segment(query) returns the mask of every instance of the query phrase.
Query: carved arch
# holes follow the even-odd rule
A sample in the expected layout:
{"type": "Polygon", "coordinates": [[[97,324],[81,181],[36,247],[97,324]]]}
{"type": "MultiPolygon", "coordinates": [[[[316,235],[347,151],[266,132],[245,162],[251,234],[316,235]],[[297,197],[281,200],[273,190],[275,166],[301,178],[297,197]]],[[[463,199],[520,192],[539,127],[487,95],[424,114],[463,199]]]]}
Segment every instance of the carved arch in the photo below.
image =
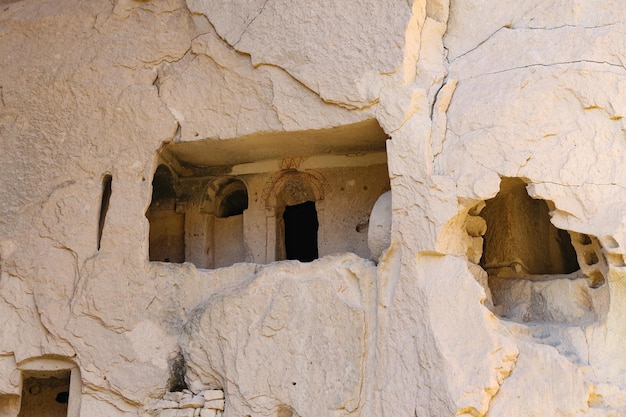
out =
{"type": "MultiPolygon", "coordinates": [[[[329,188],[328,184],[324,177],[318,172],[311,170],[304,172],[293,170],[286,170],[272,174],[266,183],[263,190],[262,197],[266,204],[267,208],[275,207],[280,204],[281,194],[285,187],[291,182],[299,182],[308,186],[308,189],[302,191],[302,196],[311,192],[312,201],[319,201],[324,200],[327,196],[329,188]]],[[[299,201],[303,197],[294,196],[294,200],[290,204],[298,204],[307,200],[299,201]]]]}
{"type": "Polygon", "coordinates": [[[201,204],[202,211],[206,213],[212,213],[222,218],[224,199],[234,192],[241,191],[245,191],[246,199],[247,201],[248,193],[248,184],[242,179],[238,177],[220,177],[210,182],[206,188],[201,204]]]}

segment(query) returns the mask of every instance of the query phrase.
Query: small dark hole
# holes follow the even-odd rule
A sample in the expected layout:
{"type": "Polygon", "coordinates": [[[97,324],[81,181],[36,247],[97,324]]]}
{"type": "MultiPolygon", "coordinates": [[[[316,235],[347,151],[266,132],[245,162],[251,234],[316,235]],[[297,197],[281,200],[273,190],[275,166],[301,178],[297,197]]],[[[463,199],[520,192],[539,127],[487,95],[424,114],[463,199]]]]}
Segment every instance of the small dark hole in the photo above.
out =
{"type": "Polygon", "coordinates": [[[297,382],[292,382],[292,386],[293,384],[295,387],[296,383],[297,382]]]}
{"type": "Polygon", "coordinates": [[[369,221],[365,221],[367,222],[364,222],[357,224],[356,228],[356,232],[361,233],[363,233],[367,231],[368,229],[369,221]]]}
{"type": "Polygon", "coordinates": [[[54,400],[58,403],[64,404],[68,403],[69,393],[70,392],[65,391],[63,392],[59,392],[54,400]]]}
{"type": "Polygon", "coordinates": [[[185,372],[186,368],[184,356],[183,357],[182,352],[179,351],[176,356],[171,359],[169,364],[170,372],[170,376],[167,383],[169,391],[173,392],[182,391],[188,388],[185,379],[185,372]]]}

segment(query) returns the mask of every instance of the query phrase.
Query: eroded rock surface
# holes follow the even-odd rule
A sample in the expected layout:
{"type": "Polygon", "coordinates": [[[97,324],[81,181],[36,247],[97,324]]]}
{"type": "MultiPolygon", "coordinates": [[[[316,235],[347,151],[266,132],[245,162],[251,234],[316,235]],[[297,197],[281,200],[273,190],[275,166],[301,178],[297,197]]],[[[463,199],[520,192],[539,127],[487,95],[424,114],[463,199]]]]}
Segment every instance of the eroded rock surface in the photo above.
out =
{"type": "Polygon", "coordinates": [[[366,408],[365,395],[368,359],[374,354],[375,306],[375,269],[374,264],[352,256],[331,256],[306,264],[287,262],[262,268],[249,280],[237,288],[215,293],[195,309],[185,327],[181,344],[188,367],[187,382],[190,387],[202,386],[223,388],[229,394],[230,415],[274,415],[280,407],[287,407],[297,415],[335,415],[360,414],[366,408]]]}
{"type": "Polygon", "coordinates": [[[613,416],[626,414],[626,285],[626,144],[624,140],[626,15],[621,1],[445,1],[287,2],[278,0],[219,2],[187,0],[140,1],[0,0],[0,314],[0,415],[27,417],[37,385],[60,397],[54,404],[67,416],[223,415],[227,417],[262,416],[613,416]],[[527,200],[541,205],[542,223],[511,208],[487,207],[512,180],[527,200]],[[306,260],[291,254],[289,208],[304,204],[308,228],[306,260]],[[540,262],[541,248],[558,246],[569,237],[573,246],[564,260],[558,250],[540,262]],[[222,391],[225,398],[207,398],[205,393],[222,391]],[[373,204],[383,194],[383,213],[373,204]]]}

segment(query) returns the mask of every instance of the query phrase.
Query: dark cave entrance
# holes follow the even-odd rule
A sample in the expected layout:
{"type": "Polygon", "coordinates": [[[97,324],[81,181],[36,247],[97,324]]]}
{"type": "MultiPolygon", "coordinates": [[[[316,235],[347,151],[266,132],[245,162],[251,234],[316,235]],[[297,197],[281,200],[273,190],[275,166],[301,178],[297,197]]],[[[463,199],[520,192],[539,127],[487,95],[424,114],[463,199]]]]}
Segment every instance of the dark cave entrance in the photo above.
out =
{"type": "Polygon", "coordinates": [[[314,201],[308,201],[303,203],[286,207],[283,215],[285,240],[286,259],[293,260],[298,260],[302,262],[309,262],[318,258],[318,222],[317,213],[314,201]]]}

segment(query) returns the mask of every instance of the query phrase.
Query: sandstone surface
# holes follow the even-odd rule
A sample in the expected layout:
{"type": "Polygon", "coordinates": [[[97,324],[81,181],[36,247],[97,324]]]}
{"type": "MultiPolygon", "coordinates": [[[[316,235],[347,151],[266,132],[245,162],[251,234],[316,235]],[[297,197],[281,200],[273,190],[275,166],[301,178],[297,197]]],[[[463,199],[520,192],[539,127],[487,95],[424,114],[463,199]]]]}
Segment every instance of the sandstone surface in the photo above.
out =
{"type": "Polygon", "coordinates": [[[626,5],[623,0],[540,1],[442,0],[335,2],[152,0],[0,0],[0,303],[0,416],[30,417],[45,409],[59,416],[220,416],[230,417],[387,416],[626,416],[626,166],[626,67],[626,5]]]}

